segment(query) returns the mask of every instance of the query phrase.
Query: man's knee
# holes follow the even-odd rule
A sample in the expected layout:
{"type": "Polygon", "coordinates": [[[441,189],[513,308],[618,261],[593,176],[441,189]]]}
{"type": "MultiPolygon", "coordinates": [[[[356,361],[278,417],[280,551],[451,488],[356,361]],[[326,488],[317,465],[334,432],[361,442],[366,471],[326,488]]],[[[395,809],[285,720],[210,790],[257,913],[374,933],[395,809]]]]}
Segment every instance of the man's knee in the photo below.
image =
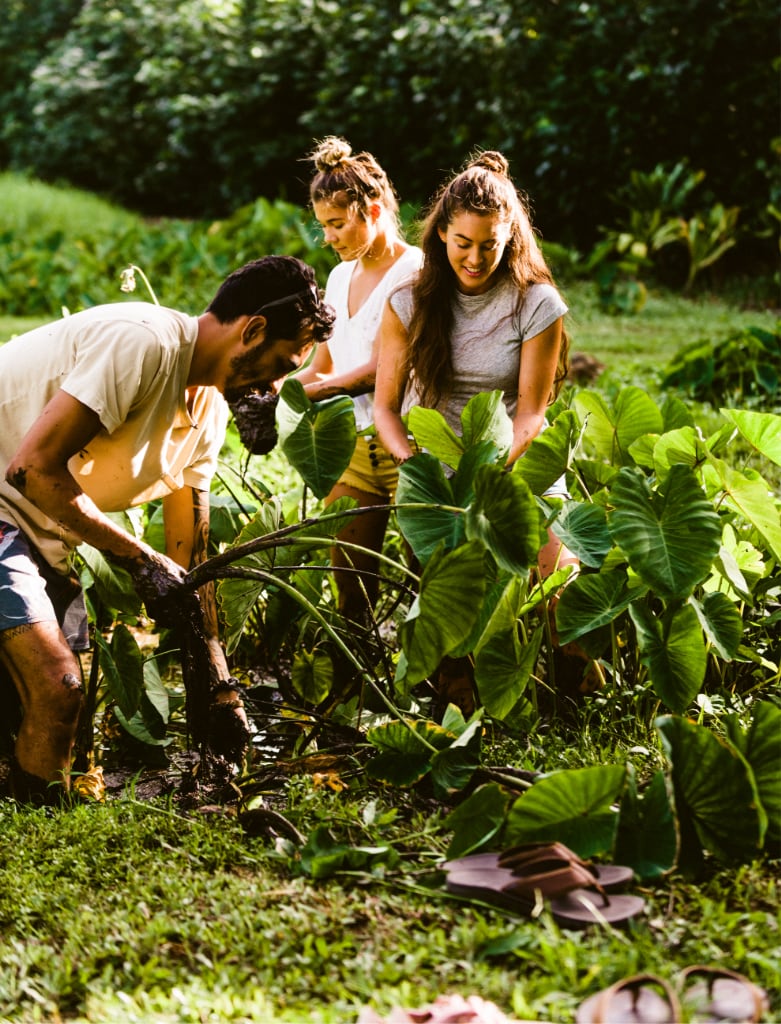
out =
{"type": "Polygon", "coordinates": [[[75,703],[77,707],[80,703],[83,695],[83,685],[81,679],[72,673],[66,672],[61,679],[61,685],[63,689],[65,699],[68,704],[75,703]]]}
{"type": "Polygon", "coordinates": [[[50,695],[51,699],[50,706],[52,717],[63,727],[69,730],[75,729],[81,708],[83,695],[83,686],[81,680],[71,673],[65,673],[61,678],[57,687],[53,688],[50,695]]]}

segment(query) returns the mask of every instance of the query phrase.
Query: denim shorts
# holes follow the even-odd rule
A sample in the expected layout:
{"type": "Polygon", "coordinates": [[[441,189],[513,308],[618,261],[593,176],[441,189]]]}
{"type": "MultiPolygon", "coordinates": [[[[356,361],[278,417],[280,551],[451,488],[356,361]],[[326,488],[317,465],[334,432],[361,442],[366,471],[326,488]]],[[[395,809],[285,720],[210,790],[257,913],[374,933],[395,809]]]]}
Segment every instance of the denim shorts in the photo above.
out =
{"type": "Polygon", "coordinates": [[[90,649],[87,614],[83,591],[75,573],[67,575],[56,572],[34,549],[23,532],[15,525],[0,520],[0,632],[22,625],[55,620],[59,624],[72,651],[84,651],[90,649]]]}

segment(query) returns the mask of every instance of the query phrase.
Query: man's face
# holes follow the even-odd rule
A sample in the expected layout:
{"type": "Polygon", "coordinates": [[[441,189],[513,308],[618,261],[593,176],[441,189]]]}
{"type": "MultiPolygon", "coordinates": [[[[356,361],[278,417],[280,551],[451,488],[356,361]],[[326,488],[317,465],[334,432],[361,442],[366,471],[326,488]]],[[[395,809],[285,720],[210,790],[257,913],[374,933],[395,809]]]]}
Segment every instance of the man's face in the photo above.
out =
{"type": "Polygon", "coordinates": [[[301,331],[295,339],[280,338],[270,342],[265,340],[265,331],[259,331],[260,340],[254,341],[247,346],[246,350],[232,360],[225,388],[225,397],[230,401],[235,399],[251,390],[267,391],[275,381],[298,369],[306,361],[313,344],[311,327],[301,331]]]}

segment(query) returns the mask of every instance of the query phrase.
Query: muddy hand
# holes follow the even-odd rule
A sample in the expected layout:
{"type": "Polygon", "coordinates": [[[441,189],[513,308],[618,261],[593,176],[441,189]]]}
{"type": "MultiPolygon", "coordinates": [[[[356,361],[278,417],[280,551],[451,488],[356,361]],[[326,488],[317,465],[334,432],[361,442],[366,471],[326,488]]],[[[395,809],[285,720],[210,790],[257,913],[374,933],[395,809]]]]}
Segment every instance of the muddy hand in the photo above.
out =
{"type": "Polygon", "coordinates": [[[159,626],[171,626],[179,619],[191,601],[198,601],[194,594],[182,591],[183,583],[186,573],[184,569],[166,556],[150,549],[143,552],[142,556],[127,567],[131,575],[135,589],[143,601],[150,616],[159,626]]]}

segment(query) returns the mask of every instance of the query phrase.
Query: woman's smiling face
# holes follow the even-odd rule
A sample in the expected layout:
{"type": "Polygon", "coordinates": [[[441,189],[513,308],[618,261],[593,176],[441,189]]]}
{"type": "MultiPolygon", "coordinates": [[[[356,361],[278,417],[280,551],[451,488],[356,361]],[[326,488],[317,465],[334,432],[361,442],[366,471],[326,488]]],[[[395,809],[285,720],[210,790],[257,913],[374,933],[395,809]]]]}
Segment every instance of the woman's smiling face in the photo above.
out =
{"type": "Polygon", "coordinates": [[[482,215],[470,212],[457,213],[445,229],[438,229],[439,236],[446,247],[448,261],[456,276],[458,289],[465,294],[482,294],[493,285],[492,278],[500,263],[510,234],[510,226],[495,213],[482,215]]]}

